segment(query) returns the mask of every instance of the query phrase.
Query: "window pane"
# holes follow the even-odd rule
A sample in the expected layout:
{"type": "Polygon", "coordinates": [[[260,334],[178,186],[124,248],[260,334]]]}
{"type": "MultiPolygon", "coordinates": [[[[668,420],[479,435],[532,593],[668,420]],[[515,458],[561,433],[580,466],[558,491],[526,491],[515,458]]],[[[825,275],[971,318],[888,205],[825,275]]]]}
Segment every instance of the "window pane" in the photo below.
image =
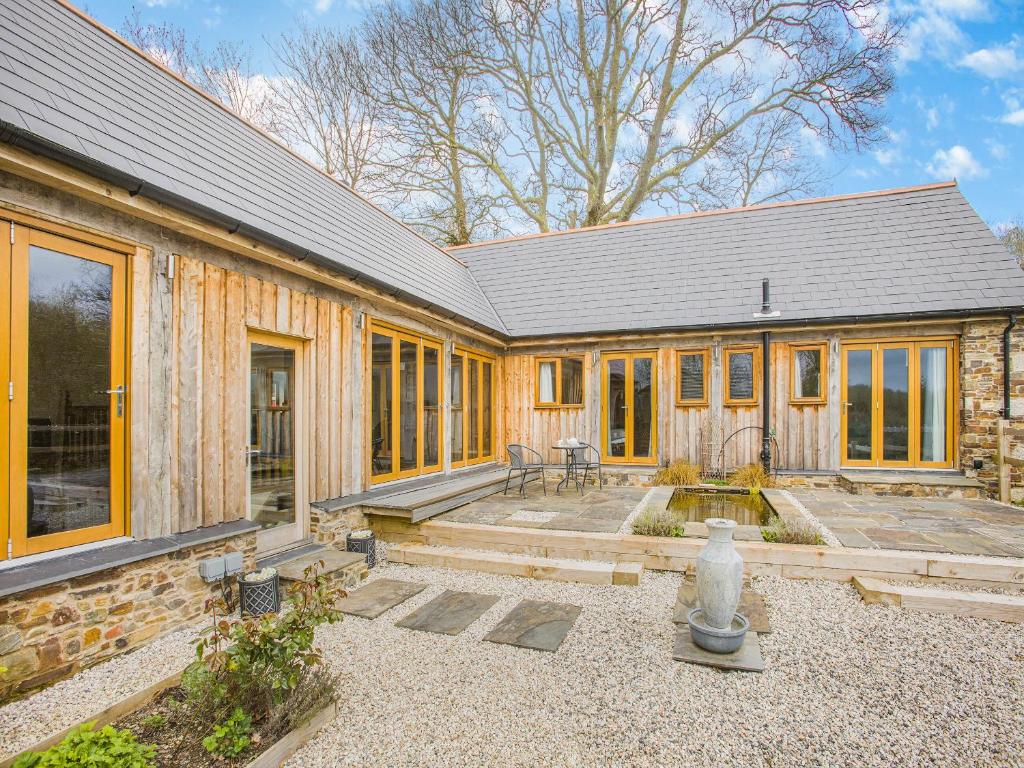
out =
{"type": "Polygon", "coordinates": [[[625,457],[626,427],[626,401],[625,362],[621,359],[611,359],[607,361],[606,380],[607,435],[605,449],[607,455],[615,457],[625,457]]]}
{"type": "Polygon", "coordinates": [[[561,403],[567,405],[583,405],[583,360],[576,358],[562,358],[561,363],[561,403]]]}
{"type": "Polygon", "coordinates": [[[439,459],[440,412],[439,401],[439,351],[435,348],[424,345],[423,350],[423,435],[424,467],[438,465],[439,459]]]}
{"type": "Polygon", "coordinates": [[[480,389],[479,372],[479,364],[477,360],[471,359],[467,361],[469,376],[468,392],[467,415],[469,422],[467,451],[468,459],[472,460],[477,458],[479,454],[479,393],[480,389]]]}
{"type": "Polygon", "coordinates": [[[252,425],[249,494],[252,519],[265,529],[295,522],[294,419],[292,404],[294,384],[294,351],[257,343],[252,343],[250,352],[252,425]]]}
{"type": "Polygon", "coordinates": [[[809,349],[805,350],[796,350],[794,361],[796,372],[794,385],[796,398],[821,398],[820,386],[821,354],[821,349],[809,349]]]}
{"type": "Polygon", "coordinates": [[[907,461],[909,457],[909,411],[908,407],[909,383],[909,348],[893,348],[883,350],[882,371],[883,382],[882,423],[882,447],[883,459],[887,461],[907,461]]]}
{"type": "Polygon", "coordinates": [[[846,350],[846,400],[847,438],[846,455],[849,460],[870,461],[873,457],[872,403],[873,399],[873,352],[869,349],[846,350]]]}
{"type": "Polygon", "coordinates": [[[403,340],[400,342],[399,363],[399,396],[400,408],[399,413],[400,425],[399,429],[400,449],[400,470],[416,469],[418,462],[417,454],[418,446],[417,420],[418,380],[418,367],[417,360],[418,344],[403,340]]]}
{"type": "Polygon", "coordinates": [[[32,246],[29,261],[27,490],[27,536],[34,537],[110,523],[111,396],[105,392],[121,382],[111,380],[112,297],[113,273],[111,266],[32,246]]]}
{"type": "Polygon", "coordinates": [[[538,402],[543,403],[553,403],[555,400],[555,369],[556,363],[553,361],[544,361],[539,364],[539,373],[538,402]]]}
{"type": "Polygon", "coordinates": [[[754,396],[754,356],[752,351],[728,354],[729,365],[728,372],[729,400],[752,400],[754,396]]]}
{"type": "Polygon", "coordinates": [[[392,377],[392,338],[375,332],[372,336],[372,460],[372,474],[377,475],[390,473],[392,469],[391,423],[393,408],[392,377]]]}
{"type": "Polygon", "coordinates": [[[464,419],[463,404],[463,382],[464,360],[463,356],[458,354],[452,354],[451,375],[452,428],[451,441],[453,462],[460,462],[464,459],[463,438],[464,419]]]}
{"type": "Polygon", "coordinates": [[[632,440],[632,453],[634,457],[651,458],[653,445],[652,434],[654,408],[652,379],[653,365],[653,359],[648,357],[639,357],[633,359],[633,402],[632,415],[633,419],[632,440]]]}
{"type": "Polygon", "coordinates": [[[491,384],[492,372],[492,364],[489,362],[482,362],[482,399],[483,403],[482,412],[482,422],[483,446],[481,452],[481,457],[488,457],[493,454],[491,420],[492,407],[491,398],[492,388],[491,384]]]}
{"type": "Polygon", "coordinates": [[[684,401],[701,401],[705,400],[704,385],[704,356],[701,352],[697,354],[680,354],[680,399],[684,401]]]}
{"type": "Polygon", "coordinates": [[[922,462],[946,462],[946,416],[947,388],[946,374],[947,368],[947,349],[943,347],[924,347],[920,349],[921,458],[922,462]]]}

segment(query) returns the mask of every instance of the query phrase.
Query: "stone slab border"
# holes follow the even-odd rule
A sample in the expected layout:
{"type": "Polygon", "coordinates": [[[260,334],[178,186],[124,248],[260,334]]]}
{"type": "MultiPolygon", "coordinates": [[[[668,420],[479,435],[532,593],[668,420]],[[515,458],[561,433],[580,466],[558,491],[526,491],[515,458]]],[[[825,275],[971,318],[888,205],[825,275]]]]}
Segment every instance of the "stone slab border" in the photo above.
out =
{"type": "MultiPolygon", "coordinates": [[[[859,575],[890,580],[940,582],[1024,590],[1024,559],[893,550],[860,549],[738,541],[735,546],[744,559],[747,574],[847,581],[859,575]]],[[[400,521],[376,519],[371,522],[381,539],[391,542],[408,542],[438,546],[498,551],[540,557],[611,562],[639,562],[647,569],[692,573],[700,550],[705,542],[699,539],[653,537],[624,534],[596,533],[431,521],[416,525],[404,524],[400,521]]]]}

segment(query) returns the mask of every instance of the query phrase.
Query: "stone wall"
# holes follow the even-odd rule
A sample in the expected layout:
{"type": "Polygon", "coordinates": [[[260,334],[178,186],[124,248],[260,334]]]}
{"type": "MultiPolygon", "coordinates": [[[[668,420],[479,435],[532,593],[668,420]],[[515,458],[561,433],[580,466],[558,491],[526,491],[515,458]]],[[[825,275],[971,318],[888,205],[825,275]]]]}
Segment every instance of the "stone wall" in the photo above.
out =
{"type": "Polygon", "coordinates": [[[315,507],[310,506],[310,532],[316,542],[342,551],[346,551],[346,540],[348,533],[354,530],[368,528],[368,523],[362,507],[358,506],[352,507],[336,512],[326,512],[315,507]]]}
{"type": "MultiPolygon", "coordinates": [[[[1002,333],[1007,324],[1006,320],[965,322],[960,348],[961,382],[960,468],[969,476],[976,476],[992,496],[998,494],[998,470],[995,463],[997,448],[997,424],[1003,404],[1003,362],[1002,333]],[[976,457],[982,459],[984,465],[977,472],[973,468],[973,461],[976,457]]],[[[1024,457],[1024,322],[1011,334],[1011,454],[1024,457]]],[[[1020,469],[1014,468],[1011,475],[1012,495],[1017,499],[1024,491],[1024,475],[1020,469]]]]}
{"type": "Polygon", "coordinates": [[[73,674],[80,669],[138,647],[159,636],[196,621],[203,614],[205,599],[219,593],[221,585],[204,583],[198,575],[198,560],[241,550],[248,570],[255,563],[256,534],[247,534],[230,539],[207,543],[0,599],[0,665],[9,668],[0,678],[0,702],[73,674]]]}

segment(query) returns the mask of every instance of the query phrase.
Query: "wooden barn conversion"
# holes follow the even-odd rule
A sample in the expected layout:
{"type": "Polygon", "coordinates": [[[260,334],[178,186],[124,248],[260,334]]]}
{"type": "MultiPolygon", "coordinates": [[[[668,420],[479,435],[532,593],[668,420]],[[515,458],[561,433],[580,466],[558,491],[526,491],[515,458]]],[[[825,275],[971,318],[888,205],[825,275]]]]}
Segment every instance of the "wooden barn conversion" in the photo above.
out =
{"type": "MultiPolygon", "coordinates": [[[[943,472],[995,490],[996,420],[1019,416],[1024,396],[1024,335],[1013,326],[1024,300],[1024,274],[952,183],[679,216],[439,249],[75,10],[55,0],[9,0],[0,9],[0,379],[9,381],[9,399],[0,412],[0,540],[0,658],[10,684],[30,689],[104,656],[130,648],[197,614],[210,588],[197,578],[195,561],[219,552],[242,551],[247,562],[318,539],[330,543],[349,529],[367,493],[428,477],[470,476],[504,460],[507,443],[532,445],[554,464],[553,442],[573,435],[596,445],[604,464],[637,471],[678,458],[703,461],[702,446],[712,446],[730,467],[759,460],[767,433],[773,461],[795,476],[862,468],[943,472]]],[[[1010,429],[1015,451],[1023,434],[1010,429]]]]}

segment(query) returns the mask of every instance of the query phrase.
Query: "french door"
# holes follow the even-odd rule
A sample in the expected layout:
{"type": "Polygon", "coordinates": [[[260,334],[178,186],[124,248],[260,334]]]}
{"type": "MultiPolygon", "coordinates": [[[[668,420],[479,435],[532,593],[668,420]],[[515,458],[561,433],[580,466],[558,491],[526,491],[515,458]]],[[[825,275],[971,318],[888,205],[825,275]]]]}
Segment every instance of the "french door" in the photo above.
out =
{"type": "Polygon", "coordinates": [[[450,377],[451,401],[451,465],[455,468],[494,460],[494,411],[493,404],[494,382],[494,357],[456,346],[452,355],[450,377]]]}
{"type": "Polygon", "coordinates": [[[917,341],[887,341],[848,343],[842,345],[842,385],[841,424],[842,465],[853,467],[888,467],[951,468],[954,460],[954,343],[952,339],[929,339],[917,341]]]}
{"type": "Polygon", "coordinates": [[[657,464],[657,375],[656,352],[619,352],[602,354],[602,460],[611,463],[657,464]]]}
{"type": "Polygon", "coordinates": [[[126,382],[126,288],[127,258],[124,254],[15,224],[8,246],[0,251],[0,380],[8,381],[8,407],[0,409],[0,460],[4,509],[0,517],[0,530],[8,545],[0,560],[116,537],[126,532],[126,476],[125,447],[128,401],[126,382]]]}

